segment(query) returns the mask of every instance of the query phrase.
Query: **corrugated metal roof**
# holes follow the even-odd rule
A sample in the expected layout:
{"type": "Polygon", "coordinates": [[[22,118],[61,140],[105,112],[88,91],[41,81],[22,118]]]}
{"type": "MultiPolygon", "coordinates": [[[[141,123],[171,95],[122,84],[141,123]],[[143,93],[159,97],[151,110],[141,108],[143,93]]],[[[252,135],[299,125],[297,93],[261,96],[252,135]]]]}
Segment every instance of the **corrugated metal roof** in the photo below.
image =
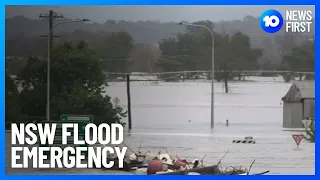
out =
{"type": "Polygon", "coordinates": [[[314,91],[315,85],[315,81],[294,81],[292,85],[287,93],[282,99],[283,101],[288,102],[295,102],[303,100],[301,99],[305,99],[309,98],[314,99],[315,97],[315,89],[314,91]]]}

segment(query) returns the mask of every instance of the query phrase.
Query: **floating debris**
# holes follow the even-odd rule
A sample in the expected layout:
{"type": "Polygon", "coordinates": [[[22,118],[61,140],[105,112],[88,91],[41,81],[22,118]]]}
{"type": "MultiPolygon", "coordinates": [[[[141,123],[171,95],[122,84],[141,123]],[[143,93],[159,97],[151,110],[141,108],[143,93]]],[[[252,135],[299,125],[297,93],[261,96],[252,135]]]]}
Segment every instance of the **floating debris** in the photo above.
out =
{"type": "MultiPolygon", "coordinates": [[[[201,159],[195,159],[191,162],[185,158],[178,157],[174,158],[170,155],[165,148],[166,153],[161,153],[161,150],[157,153],[153,153],[149,152],[142,154],[139,147],[139,154],[135,153],[129,148],[127,148],[133,152],[132,154],[126,156],[124,160],[124,167],[120,169],[113,169],[115,170],[119,170],[132,172],[133,174],[160,175],[249,175],[251,168],[256,160],[254,160],[251,164],[249,168],[238,167],[234,167],[230,166],[224,169],[222,168],[221,163],[222,159],[228,154],[228,150],[216,165],[204,166],[204,158],[208,155],[204,155],[201,159]]],[[[111,160],[117,162],[117,157],[107,157],[111,160]]],[[[256,174],[251,175],[262,175],[267,173],[270,171],[267,171],[256,174]]]]}

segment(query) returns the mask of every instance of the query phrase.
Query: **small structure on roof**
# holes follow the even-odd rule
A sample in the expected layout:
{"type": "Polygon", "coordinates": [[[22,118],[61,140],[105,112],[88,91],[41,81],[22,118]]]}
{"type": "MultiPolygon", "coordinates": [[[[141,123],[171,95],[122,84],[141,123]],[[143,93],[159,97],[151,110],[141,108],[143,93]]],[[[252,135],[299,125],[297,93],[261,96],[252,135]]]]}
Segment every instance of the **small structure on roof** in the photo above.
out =
{"type": "Polygon", "coordinates": [[[303,119],[307,119],[314,118],[315,110],[315,105],[314,107],[315,101],[315,81],[295,81],[290,88],[286,95],[282,98],[283,104],[283,128],[303,128],[304,126],[302,121],[303,119]]]}

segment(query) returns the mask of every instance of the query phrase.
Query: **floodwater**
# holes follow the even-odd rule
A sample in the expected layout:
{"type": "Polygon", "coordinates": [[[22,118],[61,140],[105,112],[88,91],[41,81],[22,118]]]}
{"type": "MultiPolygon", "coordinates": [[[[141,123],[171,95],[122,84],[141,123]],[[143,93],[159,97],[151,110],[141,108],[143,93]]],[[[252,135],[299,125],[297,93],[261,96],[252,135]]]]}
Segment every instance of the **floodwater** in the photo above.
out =
{"type": "MultiPolygon", "coordinates": [[[[286,131],[282,130],[282,110],[281,97],[285,95],[291,84],[283,82],[281,78],[247,78],[248,82],[230,82],[230,93],[225,94],[223,84],[215,83],[215,102],[214,129],[210,130],[211,84],[205,81],[173,83],[161,82],[157,85],[147,82],[131,82],[132,126],[131,132],[126,131],[124,143],[134,151],[144,152],[149,151],[156,152],[160,150],[167,151],[174,156],[184,157],[191,160],[205,156],[204,163],[208,165],[216,164],[224,155],[228,151],[221,164],[225,168],[232,166],[238,166],[249,167],[253,160],[256,160],[251,169],[252,174],[270,170],[270,174],[315,174],[315,145],[303,140],[298,150],[291,134],[302,132],[286,131]],[[234,140],[241,140],[250,135],[256,140],[256,144],[237,144],[231,142],[234,140]],[[229,127],[224,126],[227,119],[229,120],[229,127]]],[[[8,134],[7,139],[6,173],[11,174],[44,174],[62,173],[83,174],[113,174],[118,172],[101,170],[83,169],[79,170],[75,169],[38,170],[34,169],[15,170],[10,168],[10,138],[8,134]]],[[[110,83],[106,89],[109,96],[119,98],[121,107],[127,108],[126,83],[110,83]]]]}

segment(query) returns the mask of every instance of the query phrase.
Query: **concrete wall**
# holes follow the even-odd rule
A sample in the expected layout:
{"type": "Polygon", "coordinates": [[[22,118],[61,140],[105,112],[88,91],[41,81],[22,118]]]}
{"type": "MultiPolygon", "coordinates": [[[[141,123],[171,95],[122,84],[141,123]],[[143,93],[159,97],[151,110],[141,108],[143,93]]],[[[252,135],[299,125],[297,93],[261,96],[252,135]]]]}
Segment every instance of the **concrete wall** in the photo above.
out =
{"type": "Polygon", "coordinates": [[[283,107],[283,128],[303,128],[302,117],[303,108],[301,102],[284,102],[283,107]]]}
{"type": "Polygon", "coordinates": [[[313,117],[314,119],[315,115],[315,99],[304,99],[303,102],[304,107],[303,108],[303,117],[306,118],[313,117]]]}

